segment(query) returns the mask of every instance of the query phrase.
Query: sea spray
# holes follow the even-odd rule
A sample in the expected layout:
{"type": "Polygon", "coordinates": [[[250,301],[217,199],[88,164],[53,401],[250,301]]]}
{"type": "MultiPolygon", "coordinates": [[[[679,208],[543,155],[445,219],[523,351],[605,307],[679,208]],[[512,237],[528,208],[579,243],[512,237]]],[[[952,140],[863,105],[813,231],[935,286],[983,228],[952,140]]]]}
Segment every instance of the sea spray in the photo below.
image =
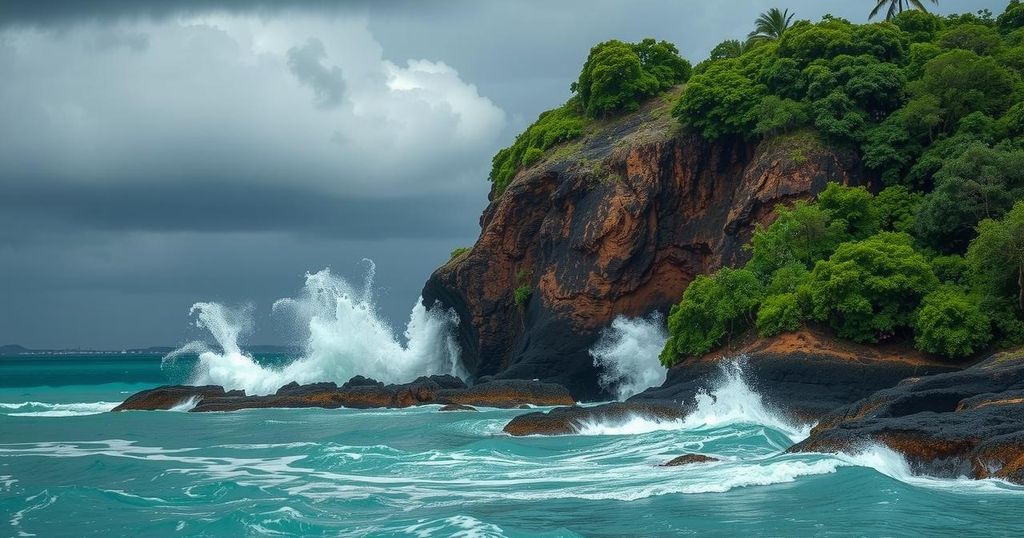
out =
{"type": "Polygon", "coordinates": [[[785,419],[782,414],[766,405],[761,395],[752,388],[746,381],[743,368],[746,361],[745,355],[720,363],[721,376],[715,386],[710,392],[705,390],[698,392],[695,399],[695,410],[684,419],[684,427],[690,429],[740,423],[762,425],[783,432],[794,442],[805,439],[809,434],[812,425],[796,425],[785,419]]]}
{"type": "Polygon", "coordinates": [[[663,430],[696,430],[722,427],[735,424],[759,425],[781,432],[794,443],[808,437],[811,425],[793,425],[765,403],[761,395],[748,384],[745,378],[743,368],[746,358],[742,356],[720,363],[721,374],[710,390],[702,390],[696,394],[693,411],[681,420],[661,420],[637,415],[619,421],[590,421],[579,424],[578,431],[579,435],[621,435],[640,434],[663,430]]]}
{"type": "Polygon", "coordinates": [[[595,365],[601,369],[599,384],[605,389],[613,393],[618,400],[624,400],[650,387],[662,384],[666,378],[667,370],[660,362],[659,355],[668,337],[663,318],[660,313],[655,312],[649,316],[638,318],[616,317],[610,326],[603,331],[600,340],[589,350],[595,365]]]}
{"type": "Polygon", "coordinates": [[[199,359],[189,379],[190,384],[217,384],[229,389],[244,389],[250,394],[267,394],[292,381],[303,383],[325,381],[344,382],[357,374],[388,382],[406,382],[420,375],[451,374],[465,377],[454,332],[459,318],[451,311],[435,307],[429,310],[417,298],[404,334],[404,345],[395,335],[393,329],[377,314],[373,300],[374,263],[367,260],[369,266],[363,287],[358,291],[347,281],[331,273],[329,269],[306,275],[304,289],[299,297],[279,300],[274,305],[274,311],[289,314],[307,333],[305,349],[301,357],[288,364],[278,367],[263,365],[241,349],[240,340],[251,328],[251,307],[232,309],[216,303],[202,302],[194,304],[191,310],[197,326],[207,329],[219,346],[219,350],[208,349],[200,343],[191,343],[168,355],[169,361],[184,352],[198,353],[199,359]]]}

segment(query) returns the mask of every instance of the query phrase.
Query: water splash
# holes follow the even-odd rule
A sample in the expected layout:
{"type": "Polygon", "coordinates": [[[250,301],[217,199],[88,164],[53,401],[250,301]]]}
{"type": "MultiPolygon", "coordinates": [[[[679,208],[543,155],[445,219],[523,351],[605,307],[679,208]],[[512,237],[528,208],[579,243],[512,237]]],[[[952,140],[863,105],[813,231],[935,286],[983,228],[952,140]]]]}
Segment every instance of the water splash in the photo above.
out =
{"type": "Polygon", "coordinates": [[[741,356],[734,360],[724,362],[720,365],[722,376],[712,391],[702,391],[697,394],[695,410],[684,419],[684,428],[691,429],[720,426],[739,423],[761,425],[783,432],[795,442],[805,439],[809,435],[812,425],[795,425],[785,419],[782,414],[766,405],[761,395],[746,382],[743,369],[747,357],[741,356]]]}
{"type": "Polygon", "coordinates": [[[232,309],[216,303],[201,302],[193,305],[191,312],[198,327],[207,329],[219,345],[220,350],[213,350],[200,343],[190,343],[165,357],[165,363],[183,353],[198,353],[199,360],[189,378],[189,384],[220,384],[227,389],[244,389],[250,394],[269,394],[291,381],[302,383],[328,381],[343,383],[357,374],[388,382],[406,382],[420,375],[449,374],[465,377],[454,332],[458,319],[453,311],[436,308],[427,310],[417,298],[404,334],[405,344],[396,337],[393,330],[377,313],[373,300],[373,279],[375,267],[371,260],[364,260],[369,264],[365,281],[360,291],[327,269],[307,275],[302,293],[299,297],[279,300],[274,305],[274,311],[288,314],[309,334],[301,357],[281,367],[262,365],[240,347],[240,338],[251,331],[251,307],[232,309]]]}
{"type": "Polygon", "coordinates": [[[667,371],[660,362],[659,355],[668,338],[663,317],[656,312],[647,317],[630,319],[623,316],[616,317],[609,328],[604,330],[600,339],[590,350],[594,363],[602,372],[599,379],[601,387],[612,392],[618,400],[624,400],[650,387],[662,384],[665,380],[667,371]]]}
{"type": "Polygon", "coordinates": [[[745,379],[743,369],[745,356],[720,363],[721,375],[710,391],[702,390],[696,395],[694,410],[682,420],[665,420],[639,416],[633,416],[617,421],[585,421],[578,426],[578,434],[583,435],[626,435],[641,434],[664,430],[698,430],[716,428],[737,424],[742,424],[763,426],[780,432],[794,442],[800,441],[808,436],[812,425],[793,425],[780,414],[765,404],[761,395],[748,385],[745,379]]]}

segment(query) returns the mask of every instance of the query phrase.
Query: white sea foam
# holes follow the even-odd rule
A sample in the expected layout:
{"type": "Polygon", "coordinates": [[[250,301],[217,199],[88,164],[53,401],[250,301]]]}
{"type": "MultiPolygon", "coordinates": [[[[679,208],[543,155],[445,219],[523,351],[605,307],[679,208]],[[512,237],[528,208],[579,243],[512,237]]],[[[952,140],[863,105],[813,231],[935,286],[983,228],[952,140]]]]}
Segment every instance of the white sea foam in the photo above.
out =
{"type": "Polygon", "coordinates": [[[0,403],[0,412],[12,416],[35,417],[61,417],[84,416],[108,412],[118,405],[118,402],[106,402],[52,403],[33,401],[15,403],[0,403]]]}
{"type": "Polygon", "coordinates": [[[767,406],[760,395],[746,383],[743,371],[744,357],[721,364],[721,376],[711,391],[703,391],[697,394],[694,410],[682,420],[662,420],[635,415],[622,420],[583,421],[578,427],[579,435],[634,435],[666,430],[692,430],[717,428],[733,424],[746,424],[763,426],[782,432],[795,443],[809,436],[811,425],[796,425],[783,418],[781,414],[767,406]]]}
{"type": "Polygon", "coordinates": [[[610,326],[604,330],[601,337],[590,350],[595,365],[601,369],[599,382],[602,387],[613,392],[617,399],[623,400],[650,387],[659,385],[665,381],[667,371],[660,362],[659,355],[668,337],[662,316],[656,312],[647,317],[637,318],[616,317],[610,326]]]}
{"type": "Polygon", "coordinates": [[[714,389],[710,392],[704,391],[697,394],[695,410],[684,419],[683,426],[688,429],[723,426],[730,424],[753,424],[765,426],[785,433],[794,443],[804,439],[809,435],[812,425],[794,425],[784,418],[779,412],[768,407],[761,396],[745,381],[743,369],[745,358],[741,357],[721,364],[722,376],[714,389]]]}
{"type": "Polygon", "coordinates": [[[417,298],[404,334],[405,344],[395,336],[393,329],[376,313],[373,296],[374,264],[366,259],[369,268],[361,290],[326,269],[307,276],[301,297],[278,300],[274,305],[275,312],[289,313],[308,334],[304,354],[284,367],[271,367],[260,364],[240,347],[240,339],[252,325],[249,308],[232,309],[216,303],[196,303],[191,310],[199,327],[209,330],[221,349],[215,352],[198,343],[191,343],[164,358],[169,361],[184,352],[199,352],[199,360],[189,380],[193,384],[217,384],[229,389],[243,389],[252,394],[267,394],[292,381],[302,383],[324,381],[344,382],[357,374],[388,382],[405,382],[421,375],[450,374],[465,377],[454,332],[458,319],[453,311],[436,308],[427,310],[417,298]]]}
{"type": "Polygon", "coordinates": [[[924,475],[915,474],[906,460],[901,454],[884,445],[875,443],[868,445],[857,451],[835,454],[835,457],[851,465],[871,468],[888,477],[913,486],[957,492],[982,493],[1024,493],[1024,487],[997,479],[984,479],[980,480],[966,477],[950,478],[940,478],[924,475]]]}
{"type": "Polygon", "coordinates": [[[197,404],[200,399],[196,396],[192,396],[174,406],[169,409],[170,411],[179,412],[187,412],[192,410],[197,404]]]}

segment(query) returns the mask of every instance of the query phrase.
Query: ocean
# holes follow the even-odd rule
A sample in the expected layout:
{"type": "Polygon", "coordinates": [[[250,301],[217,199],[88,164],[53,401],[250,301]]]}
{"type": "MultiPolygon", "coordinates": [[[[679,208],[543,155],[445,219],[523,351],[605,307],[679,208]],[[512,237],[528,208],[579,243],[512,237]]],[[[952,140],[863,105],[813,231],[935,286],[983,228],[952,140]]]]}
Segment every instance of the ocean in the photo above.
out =
{"type": "Polygon", "coordinates": [[[691,535],[746,536],[1020,536],[1024,531],[1024,489],[996,481],[944,480],[913,476],[898,455],[878,447],[856,455],[788,455],[783,450],[806,433],[806,427],[780,422],[739,377],[725,376],[717,389],[703,398],[697,412],[684,421],[586,424],[578,436],[513,438],[500,432],[506,421],[525,410],[441,413],[436,406],[395,410],[260,409],[226,413],[191,413],[172,411],[110,413],[106,411],[135,391],[186,379],[193,364],[188,357],[163,367],[159,356],[90,354],[1,357],[0,368],[0,536],[658,536],[691,535]],[[721,462],[664,468],[661,464],[684,453],[711,454],[721,462]]]}

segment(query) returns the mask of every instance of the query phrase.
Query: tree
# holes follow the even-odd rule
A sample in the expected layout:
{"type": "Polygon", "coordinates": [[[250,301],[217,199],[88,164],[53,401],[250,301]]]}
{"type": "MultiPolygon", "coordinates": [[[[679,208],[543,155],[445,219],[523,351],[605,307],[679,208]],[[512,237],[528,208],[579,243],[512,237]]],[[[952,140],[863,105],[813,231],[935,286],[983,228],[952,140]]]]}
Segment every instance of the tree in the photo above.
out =
{"type": "Polygon", "coordinates": [[[992,338],[991,322],[988,316],[982,311],[977,299],[970,296],[957,286],[943,286],[924,297],[914,321],[915,339],[916,346],[923,351],[940,354],[952,358],[966,357],[983,348],[992,338]]]}
{"type": "MultiPolygon", "coordinates": [[[[880,12],[882,8],[888,5],[888,9],[886,15],[886,20],[892,19],[905,10],[913,9],[928,12],[921,0],[877,0],[877,4],[869,15],[869,19],[873,18],[880,12]]],[[[938,0],[931,0],[934,4],[938,5],[938,0]]]]}
{"type": "Polygon", "coordinates": [[[847,187],[831,181],[818,196],[817,206],[827,214],[831,222],[841,226],[846,236],[853,239],[863,239],[876,233],[879,227],[879,217],[872,194],[863,187],[847,187]]]}
{"type": "Polygon", "coordinates": [[[1019,312],[1024,315],[1024,201],[1019,201],[1013,207],[1001,220],[987,219],[981,222],[978,227],[978,236],[969,246],[967,258],[980,288],[991,296],[1015,296],[1019,312]]]}
{"type": "Polygon", "coordinates": [[[786,332],[792,332],[800,329],[803,317],[797,296],[793,293],[786,293],[766,297],[758,310],[757,323],[758,334],[762,337],[770,337],[786,332]]]}
{"type": "Polygon", "coordinates": [[[826,260],[816,263],[807,285],[814,319],[829,323],[841,337],[861,342],[875,342],[911,325],[914,311],[921,299],[938,285],[938,281],[931,269],[927,259],[912,248],[912,237],[906,234],[883,232],[862,241],[844,243],[826,260]]]}
{"type": "Polygon", "coordinates": [[[738,40],[732,39],[721,42],[713,48],[709,55],[709,60],[713,61],[723,59],[736,58],[742,55],[748,50],[748,46],[747,42],[742,42],[738,40]]]}
{"type": "Polygon", "coordinates": [[[686,125],[699,131],[709,140],[732,134],[748,136],[756,126],[755,109],[765,96],[766,90],[763,85],[758,85],[742,72],[741,66],[735,58],[711,63],[703,73],[694,76],[689,82],[680,99],[674,107],[672,113],[686,125]]]}
{"type": "Polygon", "coordinates": [[[660,356],[661,362],[666,366],[671,366],[682,356],[699,356],[719,346],[725,338],[735,336],[749,328],[754,322],[756,310],[763,295],[763,286],[750,270],[723,268],[711,276],[700,275],[687,287],[680,303],[672,307],[668,320],[669,338],[660,356]]]}
{"type": "Polygon", "coordinates": [[[641,100],[657,92],[660,86],[658,81],[654,76],[643,69],[639,56],[630,44],[616,40],[611,40],[593,47],[576,83],[570,89],[578,95],[584,112],[591,117],[604,117],[614,112],[638,108],[641,100]]]}
{"type": "Polygon", "coordinates": [[[780,205],[776,207],[777,219],[767,227],[756,226],[753,236],[751,246],[753,253],[748,267],[757,274],[766,278],[785,266],[796,263],[810,268],[815,261],[827,256],[843,241],[847,239],[845,222],[832,222],[826,212],[816,205],[799,200],[790,209],[780,205]]]}
{"type": "Polygon", "coordinates": [[[943,113],[944,124],[948,126],[955,126],[958,120],[973,111],[981,111],[993,117],[999,117],[1011,104],[1014,91],[1014,79],[1008,70],[1001,66],[991,57],[978,55],[970,50],[956,49],[937,56],[929,61],[924,66],[922,77],[910,85],[911,93],[917,96],[928,94],[938,97],[943,113]]]}
{"type": "Polygon", "coordinates": [[[934,176],[935,190],[924,198],[915,220],[915,231],[918,238],[926,245],[946,253],[962,253],[975,236],[975,226],[984,219],[1001,218],[1012,206],[1014,201],[1024,198],[1024,151],[1008,151],[990,148],[980,144],[974,144],[962,150],[958,156],[945,160],[941,168],[934,176]]]}
{"type": "Polygon", "coordinates": [[[789,27],[795,14],[791,14],[788,10],[781,11],[777,8],[771,8],[766,12],[761,14],[755,21],[755,30],[748,35],[748,40],[753,41],[776,40],[781,38],[789,27]]]}
{"type": "Polygon", "coordinates": [[[617,40],[612,40],[601,43],[592,48],[577,80],[569,88],[576,94],[585,113],[591,117],[604,117],[617,112],[636,110],[643,100],[673,85],[686,81],[690,75],[691,65],[678,55],[678,50],[673,44],[648,38],[635,45],[617,40]]]}

